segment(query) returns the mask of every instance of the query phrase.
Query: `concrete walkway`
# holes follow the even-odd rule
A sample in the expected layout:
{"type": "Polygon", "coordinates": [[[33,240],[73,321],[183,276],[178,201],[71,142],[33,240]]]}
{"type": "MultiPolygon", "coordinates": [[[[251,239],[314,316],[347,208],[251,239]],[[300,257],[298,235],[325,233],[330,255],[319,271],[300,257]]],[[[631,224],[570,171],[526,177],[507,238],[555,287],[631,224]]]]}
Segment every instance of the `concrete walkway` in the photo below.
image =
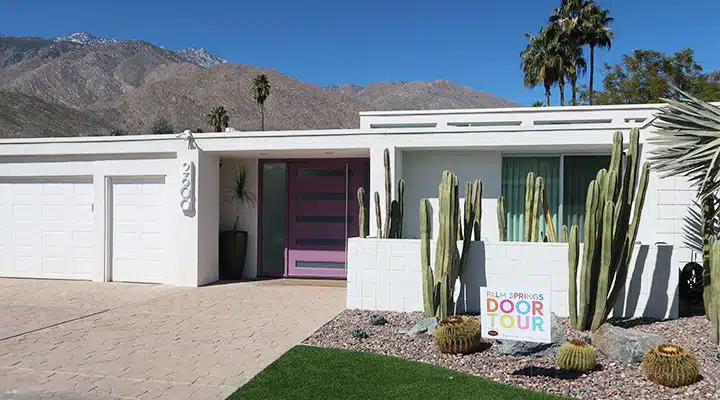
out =
{"type": "Polygon", "coordinates": [[[340,312],[345,307],[345,289],[343,284],[314,285],[301,281],[271,281],[223,284],[194,289],[136,284],[0,279],[0,399],[80,399],[103,400],[124,398],[141,399],[223,399],[290,348],[340,312]]]}

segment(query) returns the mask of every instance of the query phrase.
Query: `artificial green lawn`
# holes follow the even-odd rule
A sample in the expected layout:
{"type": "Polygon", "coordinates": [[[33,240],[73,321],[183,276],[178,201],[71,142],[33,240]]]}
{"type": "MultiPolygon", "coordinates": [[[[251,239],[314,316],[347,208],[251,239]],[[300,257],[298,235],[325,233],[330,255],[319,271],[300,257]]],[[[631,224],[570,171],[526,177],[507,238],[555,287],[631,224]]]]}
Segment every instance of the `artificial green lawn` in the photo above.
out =
{"type": "Polygon", "coordinates": [[[470,375],[434,366],[381,355],[335,349],[300,346],[295,346],[227,399],[231,400],[340,399],[389,399],[448,400],[469,399],[490,400],[521,399],[526,400],[553,399],[557,397],[508,386],[470,375]]]}

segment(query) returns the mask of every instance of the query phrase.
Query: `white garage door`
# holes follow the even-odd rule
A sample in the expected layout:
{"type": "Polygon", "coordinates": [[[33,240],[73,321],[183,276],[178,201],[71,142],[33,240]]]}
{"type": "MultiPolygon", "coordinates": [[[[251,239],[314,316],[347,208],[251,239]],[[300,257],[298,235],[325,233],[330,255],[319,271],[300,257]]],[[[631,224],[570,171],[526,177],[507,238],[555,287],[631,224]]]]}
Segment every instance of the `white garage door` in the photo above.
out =
{"type": "Polygon", "coordinates": [[[0,276],[13,277],[61,279],[92,279],[93,268],[103,268],[93,263],[93,251],[95,244],[93,216],[93,189],[92,178],[63,177],[65,178],[0,178],[0,276]]]}
{"type": "Polygon", "coordinates": [[[111,277],[112,281],[159,283],[164,282],[165,257],[167,234],[166,217],[166,198],[164,177],[150,177],[146,178],[112,178],[112,214],[113,219],[112,232],[112,268],[111,277]]]}

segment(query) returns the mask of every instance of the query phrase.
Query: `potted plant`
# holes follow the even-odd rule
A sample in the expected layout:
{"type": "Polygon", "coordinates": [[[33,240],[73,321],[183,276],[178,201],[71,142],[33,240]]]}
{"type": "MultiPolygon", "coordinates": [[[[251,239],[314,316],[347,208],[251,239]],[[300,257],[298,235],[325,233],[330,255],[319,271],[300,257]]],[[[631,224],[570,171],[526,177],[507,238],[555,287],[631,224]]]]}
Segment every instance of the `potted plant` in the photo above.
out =
{"type": "Polygon", "coordinates": [[[229,231],[221,231],[219,239],[219,265],[220,279],[227,280],[232,280],[241,279],[246,260],[248,237],[248,232],[238,230],[238,225],[241,211],[241,207],[245,205],[254,206],[256,202],[256,196],[250,188],[247,167],[241,166],[234,170],[232,178],[232,184],[227,193],[229,199],[236,207],[236,218],[233,225],[233,229],[229,231]]]}

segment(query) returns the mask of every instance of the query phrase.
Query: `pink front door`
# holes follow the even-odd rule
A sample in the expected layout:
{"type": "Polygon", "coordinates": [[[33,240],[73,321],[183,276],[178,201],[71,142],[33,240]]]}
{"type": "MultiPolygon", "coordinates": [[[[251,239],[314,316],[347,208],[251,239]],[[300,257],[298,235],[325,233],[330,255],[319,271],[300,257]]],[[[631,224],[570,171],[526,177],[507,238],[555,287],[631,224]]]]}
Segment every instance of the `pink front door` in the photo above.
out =
{"type": "Polygon", "coordinates": [[[346,278],[346,238],[358,236],[358,206],[356,194],[359,187],[364,186],[367,176],[368,162],[364,160],[321,159],[309,161],[294,161],[288,163],[288,227],[286,252],[287,276],[346,278]]]}

